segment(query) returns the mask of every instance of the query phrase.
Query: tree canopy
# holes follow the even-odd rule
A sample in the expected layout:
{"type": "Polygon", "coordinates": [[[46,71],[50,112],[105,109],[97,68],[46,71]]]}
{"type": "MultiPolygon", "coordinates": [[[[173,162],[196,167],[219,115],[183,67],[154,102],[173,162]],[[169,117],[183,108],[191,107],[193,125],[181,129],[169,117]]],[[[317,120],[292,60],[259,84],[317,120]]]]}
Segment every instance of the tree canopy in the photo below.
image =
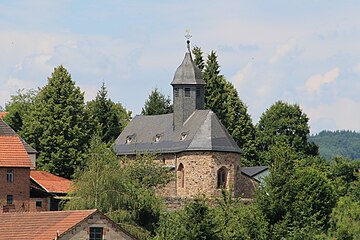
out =
{"type": "Polygon", "coordinates": [[[242,163],[243,166],[253,166],[258,164],[258,158],[256,150],[255,129],[250,116],[248,113],[247,107],[241,100],[236,89],[231,82],[228,82],[220,72],[220,66],[217,60],[217,56],[215,51],[211,51],[207,58],[205,63],[202,56],[202,50],[198,47],[194,47],[193,52],[195,59],[194,61],[203,72],[203,77],[206,83],[205,90],[205,108],[210,109],[214,112],[231,135],[240,148],[243,150],[242,163]]]}
{"type": "Polygon", "coordinates": [[[173,112],[170,96],[166,97],[156,88],[152,90],[144,104],[141,114],[146,115],[155,115],[171,113],[173,112]]]}
{"type": "Polygon", "coordinates": [[[126,125],[131,119],[131,112],[129,112],[119,103],[115,103],[107,97],[107,90],[104,83],[103,83],[95,99],[88,102],[86,108],[90,116],[92,123],[96,127],[100,129],[102,141],[107,143],[111,143],[118,137],[120,133],[126,125]]]}
{"type": "Polygon", "coordinates": [[[309,133],[308,117],[302,111],[298,104],[291,104],[280,101],[278,101],[263,113],[256,127],[256,137],[258,153],[262,164],[268,164],[272,161],[270,158],[268,153],[271,146],[281,142],[289,145],[294,151],[308,155],[318,155],[318,149],[316,145],[308,142],[307,140],[309,133]]]}
{"type": "Polygon", "coordinates": [[[84,97],[78,86],[77,88],[68,71],[62,66],[58,66],[54,71],[45,86],[41,88],[34,100],[34,105],[28,115],[24,119],[23,129],[21,133],[25,140],[33,146],[39,153],[37,159],[37,167],[67,178],[72,176],[75,169],[83,165],[83,156],[89,142],[89,137],[92,133],[88,123],[88,117],[85,111],[84,97]]]}
{"type": "Polygon", "coordinates": [[[25,90],[27,89],[19,89],[16,93],[16,95],[12,95],[10,101],[6,103],[5,107],[5,111],[9,113],[5,116],[4,120],[9,124],[9,126],[17,132],[20,132],[22,129],[24,117],[29,114],[33,105],[35,97],[36,96],[38,91],[33,89],[25,90]]]}

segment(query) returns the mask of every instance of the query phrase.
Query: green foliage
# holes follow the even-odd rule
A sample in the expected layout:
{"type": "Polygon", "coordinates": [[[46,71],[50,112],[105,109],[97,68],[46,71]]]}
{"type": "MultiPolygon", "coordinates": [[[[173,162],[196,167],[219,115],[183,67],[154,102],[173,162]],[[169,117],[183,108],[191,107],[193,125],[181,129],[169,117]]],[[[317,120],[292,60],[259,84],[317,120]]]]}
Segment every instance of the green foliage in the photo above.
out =
{"type": "Polygon", "coordinates": [[[285,144],[278,143],[270,148],[270,156],[274,161],[271,166],[270,175],[266,179],[264,184],[257,193],[256,198],[256,204],[269,223],[269,232],[272,236],[271,239],[307,239],[314,239],[327,229],[329,220],[330,214],[336,202],[336,195],[330,182],[322,172],[313,167],[297,167],[299,155],[295,152],[293,148],[285,144]]]}
{"type": "Polygon", "coordinates": [[[208,55],[205,65],[202,56],[202,50],[198,47],[194,47],[193,52],[195,56],[195,62],[199,68],[203,70],[203,77],[206,83],[205,92],[205,108],[210,109],[214,112],[231,135],[240,148],[243,150],[242,165],[245,166],[251,166],[258,165],[258,158],[256,150],[255,131],[250,115],[248,114],[247,107],[241,100],[235,87],[220,74],[220,68],[215,51],[213,51],[208,55]]]}
{"type": "Polygon", "coordinates": [[[72,191],[70,201],[65,205],[66,209],[89,209],[98,208],[109,216],[115,221],[125,224],[139,225],[152,233],[159,219],[160,213],[163,207],[160,198],[155,195],[155,187],[166,184],[169,180],[168,172],[160,166],[154,163],[154,156],[150,155],[140,156],[133,160],[123,159],[121,165],[116,155],[105,143],[102,143],[99,136],[95,136],[92,140],[90,148],[86,156],[86,164],[85,168],[77,173],[74,182],[74,193],[72,191]]]}
{"type": "Polygon", "coordinates": [[[211,209],[207,204],[205,199],[201,197],[197,197],[187,203],[183,209],[172,213],[170,212],[162,214],[159,226],[156,231],[156,237],[153,239],[160,240],[175,240],[179,239],[190,240],[207,239],[212,240],[219,239],[214,232],[215,226],[212,220],[211,209]]]}
{"type": "Polygon", "coordinates": [[[194,62],[197,67],[201,70],[203,70],[205,66],[205,63],[203,57],[203,53],[200,47],[195,46],[194,48],[193,46],[192,52],[195,58],[194,57],[194,62]]]}
{"type": "Polygon", "coordinates": [[[306,155],[314,156],[318,154],[317,145],[307,142],[307,138],[309,133],[308,117],[302,111],[297,103],[293,105],[279,101],[278,101],[263,113],[256,127],[256,137],[259,157],[262,164],[270,164],[272,160],[269,155],[269,150],[271,146],[279,142],[285,143],[292,147],[297,152],[306,155]]]}
{"type": "Polygon", "coordinates": [[[309,137],[309,142],[315,142],[319,147],[319,151],[322,156],[329,160],[337,156],[341,156],[352,159],[360,159],[360,133],[352,131],[346,130],[339,131],[323,131],[318,134],[309,137]]]}
{"type": "Polygon", "coordinates": [[[141,114],[146,115],[155,115],[171,113],[173,112],[171,101],[170,97],[166,97],[161,93],[159,91],[156,87],[150,94],[147,100],[146,100],[143,108],[141,114]]]}
{"type": "Polygon", "coordinates": [[[8,113],[6,117],[4,119],[11,128],[18,132],[22,130],[24,116],[28,115],[33,105],[36,94],[37,96],[37,91],[32,89],[27,90],[23,89],[19,89],[16,93],[16,95],[12,95],[10,101],[6,103],[5,107],[5,111],[9,112],[8,113]]]}
{"type": "Polygon", "coordinates": [[[350,186],[357,178],[355,174],[355,169],[354,162],[348,159],[341,157],[335,157],[331,162],[330,169],[331,173],[330,177],[335,187],[336,191],[339,196],[344,196],[348,193],[350,186]]]}
{"type": "Polygon", "coordinates": [[[102,86],[99,90],[95,99],[87,103],[87,110],[91,118],[93,124],[99,128],[101,132],[101,137],[103,141],[107,143],[111,143],[115,140],[126,125],[126,123],[130,121],[131,116],[131,112],[126,111],[120,103],[116,104],[110,99],[107,96],[107,91],[104,82],[102,86]]]}
{"type": "Polygon", "coordinates": [[[349,240],[353,240],[360,239],[360,201],[354,201],[349,197],[344,197],[339,200],[337,205],[334,209],[332,213],[331,220],[331,228],[329,232],[329,239],[349,240]]]}
{"type": "Polygon", "coordinates": [[[34,104],[29,114],[25,116],[23,128],[20,135],[39,152],[37,159],[37,166],[42,169],[67,178],[72,176],[76,168],[83,166],[83,160],[84,154],[89,142],[90,129],[88,125],[88,117],[85,111],[83,94],[75,84],[67,70],[62,66],[58,66],[54,71],[48,81],[47,85],[40,89],[34,100],[34,104]]]}

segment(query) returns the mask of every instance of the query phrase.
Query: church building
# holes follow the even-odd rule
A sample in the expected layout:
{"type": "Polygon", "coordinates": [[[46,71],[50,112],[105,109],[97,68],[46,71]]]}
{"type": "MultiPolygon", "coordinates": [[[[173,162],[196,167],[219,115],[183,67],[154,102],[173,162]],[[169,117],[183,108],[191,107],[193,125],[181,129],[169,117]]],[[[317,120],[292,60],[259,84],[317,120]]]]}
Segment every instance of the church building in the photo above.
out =
{"type": "Polygon", "coordinates": [[[188,39],[187,44],[187,51],[181,64],[177,69],[171,84],[173,88],[173,113],[169,114],[145,116],[141,115],[136,115],[115,141],[114,149],[119,157],[124,156],[132,157],[137,154],[154,153],[158,154],[160,163],[169,168],[174,175],[173,180],[161,192],[162,196],[169,197],[186,198],[201,194],[210,197],[219,194],[222,188],[231,189],[234,196],[239,196],[240,192],[239,180],[241,172],[240,167],[241,150],[213,111],[204,109],[205,102],[204,97],[206,84],[202,76],[201,70],[193,63],[188,39]]]}

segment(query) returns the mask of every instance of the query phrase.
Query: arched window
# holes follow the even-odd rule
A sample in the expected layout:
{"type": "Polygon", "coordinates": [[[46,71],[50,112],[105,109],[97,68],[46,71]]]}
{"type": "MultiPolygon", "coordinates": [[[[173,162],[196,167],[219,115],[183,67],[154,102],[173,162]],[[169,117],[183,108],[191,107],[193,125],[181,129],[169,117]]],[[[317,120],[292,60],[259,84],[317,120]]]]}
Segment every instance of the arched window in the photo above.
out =
{"type": "Polygon", "coordinates": [[[182,188],[184,187],[184,167],[182,163],[180,163],[177,170],[178,174],[178,186],[182,188]]]}
{"type": "Polygon", "coordinates": [[[227,179],[227,169],[225,167],[221,167],[217,172],[217,187],[218,189],[223,188],[225,188],[227,183],[226,181],[227,179]]]}

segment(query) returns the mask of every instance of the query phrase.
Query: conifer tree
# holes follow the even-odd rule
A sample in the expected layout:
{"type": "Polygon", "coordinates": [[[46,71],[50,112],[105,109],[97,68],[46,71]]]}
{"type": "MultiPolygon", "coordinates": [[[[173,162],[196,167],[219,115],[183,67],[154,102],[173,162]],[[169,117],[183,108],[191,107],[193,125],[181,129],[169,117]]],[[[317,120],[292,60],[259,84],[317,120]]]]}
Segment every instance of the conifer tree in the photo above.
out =
{"type": "Polygon", "coordinates": [[[258,158],[256,150],[255,129],[250,116],[247,111],[247,107],[241,100],[235,87],[220,74],[220,66],[218,63],[215,51],[212,51],[208,56],[205,64],[203,65],[202,53],[201,48],[196,47],[192,49],[195,56],[195,63],[200,64],[198,67],[203,69],[203,77],[206,83],[205,90],[205,108],[210,109],[215,113],[223,124],[227,129],[243,152],[242,163],[243,166],[252,166],[258,164],[258,158]]]}
{"type": "Polygon", "coordinates": [[[118,107],[112,100],[107,97],[107,90],[104,83],[103,83],[95,99],[87,103],[87,109],[92,120],[94,125],[100,128],[101,136],[102,141],[109,143],[113,142],[118,136],[127,123],[130,119],[131,112],[126,111],[119,102],[118,107]]]}
{"type": "Polygon", "coordinates": [[[76,87],[74,82],[68,72],[63,66],[56,67],[50,78],[48,78],[48,82],[39,92],[34,101],[34,105],[29,115],[25,117],[22,135],[28,143],[30,143],[39,153],[37,159],[37,167],[67,178],[72,176],[75,169],[83,165],[83,156],[89,142],[90,130],[88,123],[88,118],[84,108],[84,96],[79,87],[76,87]]]}
{"type": "Polygon", "coordinates": [[[147,100],[146,100],[143,108],[141,114],[144,115],[154,115],[165,114],[173,112],[170,97],[165,97],[165,95],[160,92],[156,87],[149,95],[147,100]]]}
{"type": "Polygon", "coordinates": [[[198,67],[201,70],[203,70],[205,66],[205,63],[203,57],[203,53],[200,47],[195,46],[194,48],[193,46],[192,52],[194,56],[194,62],[198,67]]]}

